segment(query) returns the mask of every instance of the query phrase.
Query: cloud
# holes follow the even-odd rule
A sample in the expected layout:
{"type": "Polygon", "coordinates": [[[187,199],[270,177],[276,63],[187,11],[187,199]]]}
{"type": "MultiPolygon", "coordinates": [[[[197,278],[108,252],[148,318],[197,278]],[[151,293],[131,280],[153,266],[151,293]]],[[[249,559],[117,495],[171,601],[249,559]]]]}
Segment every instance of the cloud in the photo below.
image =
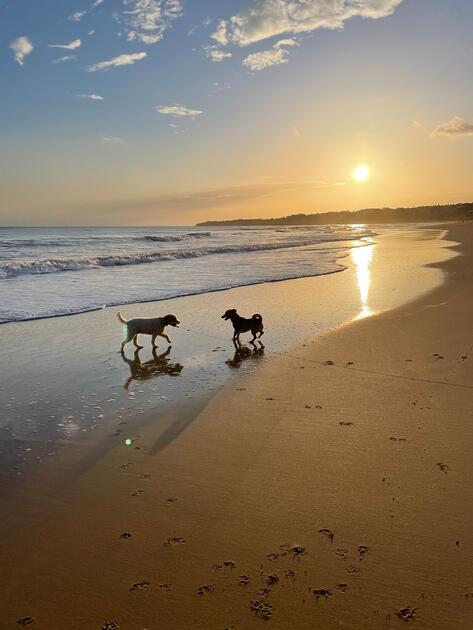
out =
{"type": "Polygon", "coordinates": [[[96,94],[79,94],[78,97],[84,99],[86,99],[94,101],[101,101],[105,100],[104,97],[101,96],[96,94]]]}
{"type": "Polygon", "coordinates": [[[163,115],[167,115],[179,118],[184,117],[195,117],[202,114],[204,112],[200,110],[191,109],[187,107],[177,104],[172,105],[166,105],[156,106],[156,111],[163,115]]]}
{"type": "Polygon", "coordinates": [[[71,21],[79,22],[84,16],[91,12],[96,8],[101,5],[104,1],[105,0],[95,0],[89,8],[89,9],[81,11],[78,11],[69,16],[68,19],[71,21]]]}
{"type": "Polygon", "coordinates": [[[52,60],[53,65],[54,64],[58,64],[77,59],[77,56],[75,55],[66,55],[59,58],[52,60]]]}
{"type": "Polygon", "coordinates": [[[224,59],[231,58],[232,54],[221,49],[217,46],[211,45],[205,47],[206,56],[214,62],[222,62],[224,59]]]}
{"type": "Polygon", "coordinates": [[[288,51],[283,48],[279,48],[273,47],[273,48],[248,55],[242,62],[242,64],[254,72],[262,70],[275,65],[287,64],[289,56],[288,51]]]}
{"type": "Polygon", "coordinates": [[[10,45],[10,49],[14,52],[14,57],[16,62],[20,65],[24,65],[24,61],[25,57],[31,53],[34,48],[31,42],[28,37],[24,36],[20,36],[13,41],[10,45]]]}
{"type": "Polygon", "coordinates": [[[211,36],[224,46],[228,41],[240,46],[246,46],[278,35],[287,34],[309,33],[318,29],[341,29],[346,21],[354,17],[359,17],[369,19],[378,19],[391,15],[403,0],[256,0],[248,9],[220,22],[216,32],[211,36]]]}
{"type": "Polygon", "coordinates": [[[422,124],[418,121],[417,120],[413,120],[411,124],[411,128],[421,128],[422,126],[422,124]]]}
{"type": "Polygon", "coordinates": [[[217,29],[211,36],[211,38],[218,42],[220,45],[225,46],[228,42],[227,28],[227,24],[225,20],[220,20],[218,24],[217,29]]]}
{"type": "Polygon", "coordinates": [[[160,211],[167,212],[174,210],[182,212],[190,212],[236,205],[243,202],[290,192],[298,190],[303,191],[309,191],[344,186],[345,182],[305,181],[278,181],[276,182],[259,182],[219,188],[150,197],[111,201],[100,204],[92,207],[106,216],[110,213],[116,221],[118,216],[123,216],[123,220],[129,219],[130,207],[145,221],[147,217],[156,219],[156,213],[160,211]]]}
{"type": "Polygon", "coordinates": [[[139,41],[145,44],[153,44],[159,42],[163,37],[165,32],[170,26],[173,21],[182,15],[182,4],[181,0],[123,0],[123,3],[127,10],[123,11],[124,20],[127,31],[127,41],[139,41]]]}
{"type": "Polygon", "coordinates": [[[124,54],[120,55],[109,60],[96,63],[87,67],[87,72],[92,72],[104,70],[107,70],[112,67],[117,67],[129,65],[132,65],[138,61],[143,59],[147,57],[147,52],[138,52],[140,53],[124,54]]]}
{"type": "Polygon", "coordinates": [[[287,39],[282,39],[277,42],[274,44],[274,48],[280,48],[285,46],[290,47],[294,46],[298,46],[300,45],[298,41],[294,39],[290,38],[285,38],[287,39]]]}
{"type": "Polygon", "coordinates": [[[468,122],[459,116],[454,116],[451,120],[438,125],[432,132],[431,137],[444,136],[452,138],[471,136],[473,135],[473,123],[468,122]]]}
{"type": "Polygon", "coordinates": [[[124,144],[124,142],[123,138],[116,136],[107,136],[101,135],[99,138],[102,143],[104,144],[111,145],[115,145],[124,144]]]}
{"type": "Polygon", "coordinates": [[[77,39],[68,44],[62,44],[64,45],[57,44],[49,45],[50,48],[57,48],[69,50],[74,50],[80,47],[81,45],[81,40],[77,39]]]}
{"type": "Polygon", "coordinates": [[[70,21],[74,21],[77,22],[81,20],[83,16],[87,14],[87,11],[78,11],[69,16],[68,18],[70,21]]]}

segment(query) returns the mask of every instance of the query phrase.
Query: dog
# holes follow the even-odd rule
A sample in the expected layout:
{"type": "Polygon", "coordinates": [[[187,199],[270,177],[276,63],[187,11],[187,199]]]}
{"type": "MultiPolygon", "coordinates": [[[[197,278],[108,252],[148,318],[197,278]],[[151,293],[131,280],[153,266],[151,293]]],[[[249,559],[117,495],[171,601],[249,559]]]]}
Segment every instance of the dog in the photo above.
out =
{"type": "Polygon", "coordinates": [[[124,341],[122,342],[121,351],[123,354],[125,345],[132,340],[136,348],[140,349],[143,347],[138,344],[138,334],[150,335],[153,348],[157,347],[155,338],[159,336],[171,343],[170,339],[164,332],[166,326],[178,327],[180,322],[174,314],[169,314],[163,317],[149,318],[141,318],[125,320],[119,312],[117,315],[118,320],[124,325],[125,331],[124,341]]]}
{"type": "Polygon", "coordinates": [[[261,314],[255,314],[249,319],[239,316],[236,309],[229,309],[222,315],[222,319],[231,321],[233,325],[234,329],[233,342],[240,344],[240,340],[239,338],[241,333],[251,331],[253,337],[250,341],[250,343],[254,343],[255,339],[259,338],[264,334],[263,327],[263,320],[261,314]]]}

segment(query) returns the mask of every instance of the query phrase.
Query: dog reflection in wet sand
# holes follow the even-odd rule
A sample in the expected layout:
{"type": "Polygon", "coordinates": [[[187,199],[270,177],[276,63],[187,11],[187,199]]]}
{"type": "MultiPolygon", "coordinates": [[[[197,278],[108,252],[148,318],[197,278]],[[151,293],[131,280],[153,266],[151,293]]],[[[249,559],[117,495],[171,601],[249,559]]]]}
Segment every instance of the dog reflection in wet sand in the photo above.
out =
{"type": "Polygon", "coordinates": [[[123,352],[122,357],[125,363],[127,363],[130,369],[131,375],[124,384],[124,388],[128,390],[130,383],[134,380],[138,380],[142,381],[150,379],[160,375],[167,375],[173,377],[180,376],[183,369],[183,365],[179,363],[170,363],[168,357],[171,351],[171,346],[164,352],[158,355],[155,347],[152,353],[153,359],[142,362],[139,356],[139,348],[135,351],[133,359],[128,359],[123,352]]]}
{"type": "Polygon", "coordinates": [[[235,352],[233,358],[225,361],[226,365],[232,368],[239,368],[243,362],[249,359],[259,360],[263,359],[264,355],[264,350],[265,348],[261,341],[259,342],[260,346],[259,347],[253,344],[254,347],[250,349],[249,347],[245,346],[235,346],[235,352]]]}

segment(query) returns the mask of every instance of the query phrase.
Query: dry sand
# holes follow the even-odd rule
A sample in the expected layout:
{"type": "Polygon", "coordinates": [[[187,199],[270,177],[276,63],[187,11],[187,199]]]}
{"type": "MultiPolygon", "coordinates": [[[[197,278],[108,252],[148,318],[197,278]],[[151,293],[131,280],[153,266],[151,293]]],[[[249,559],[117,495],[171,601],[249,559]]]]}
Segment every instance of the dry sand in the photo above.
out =
{"type": "Polygon", "coordinates": [[[156,442],[152,424],[143,428],[135,443],[140,449],[115,449],[88,470],[65,496],[49,497],[47,512],[38,501],[23,506],[18,528],[2,552],[2,629],[26,626],[43,629],[170,630],[237,630],[267,627],[276,629],[379,630],[409,626],[425,630],[471,630],[473,626],[472,420],[473,400],[473,228],[454,225],[448,237],[461,242],[461,256],[442,264],[448,273],[447,282],[417,301],[375,317],[362,319],[270,359],[256,373],[232,381],[218,393],[179,437],[153,458],[143,455],[156,442]]]}

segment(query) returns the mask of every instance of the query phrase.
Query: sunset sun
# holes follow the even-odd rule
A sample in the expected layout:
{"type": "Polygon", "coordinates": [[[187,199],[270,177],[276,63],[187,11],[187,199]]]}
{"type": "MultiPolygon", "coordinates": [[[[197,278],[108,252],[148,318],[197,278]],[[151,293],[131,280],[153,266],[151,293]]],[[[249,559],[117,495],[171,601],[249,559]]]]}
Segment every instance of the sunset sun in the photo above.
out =
{"type": "Polygon", "coordinates": [[[362,164],[358,164],[354,169],[352,173],[352,176],[355,181],[360,182],[365,182],[369,177],[370,173],[369,169],[366,165],[362,164]]]}

